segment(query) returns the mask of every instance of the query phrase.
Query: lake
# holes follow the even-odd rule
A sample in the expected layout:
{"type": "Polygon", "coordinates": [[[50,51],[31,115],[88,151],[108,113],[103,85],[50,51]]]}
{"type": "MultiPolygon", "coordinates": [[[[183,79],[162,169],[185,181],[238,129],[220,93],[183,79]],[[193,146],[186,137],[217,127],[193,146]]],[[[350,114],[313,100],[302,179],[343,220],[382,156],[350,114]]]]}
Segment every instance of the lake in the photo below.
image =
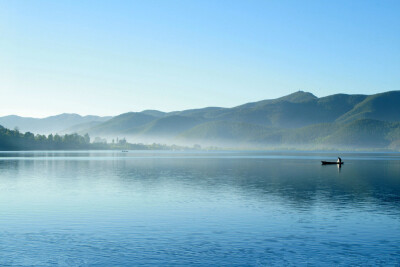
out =
{"type": "Polygon", "coordinates": [[[400,153],[245,152],[201,152],[133,151],[126,153],[115,151],[95,151],[63,152],[0,152],[0,266],[130,266],[134,265],[215,266],[227,265],[266,266],[272,265],[343,266],[352,265],[375,266],[400,266],[400,153]],[[322,166],[320,160],[334,160],[340,155],[345,163],[340,169],[335,165],[322,166]]]}

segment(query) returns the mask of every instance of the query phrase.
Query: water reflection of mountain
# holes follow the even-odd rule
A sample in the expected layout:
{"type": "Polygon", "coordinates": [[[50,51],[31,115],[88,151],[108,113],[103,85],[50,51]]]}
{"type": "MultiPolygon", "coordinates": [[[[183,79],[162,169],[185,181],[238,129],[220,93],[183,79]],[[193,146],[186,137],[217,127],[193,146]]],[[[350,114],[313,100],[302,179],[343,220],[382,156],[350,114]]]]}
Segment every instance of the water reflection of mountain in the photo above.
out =
{"type": "Polygon", "coordinates": [[[284,159],[255,157],[251,158],[229,157],[218,157],[207,154],[194,156],[179,154],[170,157],[164,154],[138,154],[122,157],[118,154],[102,153],[97,152],[93,154],[79,152],[74,154],[14,154],[8,155],[16,159],[0,160],[0,168],[3,174],[0,178],[4,180],[6,172],[8,177],[15,177],[33,174],[38,177],[42,176],[59,184],[60,188],[73,188],[78,182],[88,178],[93,182],[100,181],[114,182],[113,186],[118,187],[125,192],[138,190],[139,187],[151,194],[154,188],[167,186],[181,190],[191,190],[209,192],[215,195],[227,193],[238,194],[244,197],[252,198],[261,203],[276,200],[295,209],[309,209],[325,205],[335,208],[344,208],[348,207],[365,208],[369,205],[377,205],[384,211],[400,211],[400,180],[397,176],[400,172],[400,160],[361,160],[355,157],[351,160],[347,160],[340,172],[333,166],[320,166],[318,159],[308,158],[301,159],[297,158],[284,159]],[[16,160],[23,155],[24,160],[16,160]]]}

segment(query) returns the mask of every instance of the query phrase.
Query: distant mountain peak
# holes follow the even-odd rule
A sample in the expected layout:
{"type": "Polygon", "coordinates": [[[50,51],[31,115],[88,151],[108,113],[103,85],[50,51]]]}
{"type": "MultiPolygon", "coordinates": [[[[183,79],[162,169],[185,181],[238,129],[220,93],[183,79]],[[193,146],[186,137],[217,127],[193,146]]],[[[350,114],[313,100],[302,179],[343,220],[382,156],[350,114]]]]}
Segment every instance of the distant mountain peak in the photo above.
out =
{"type": "Polygon", "coordinates": [[[75,113],[61,113],[61,114],[50,116],[46,118],[53,117],[70,117],[79,118],[84,117],[80,115],[75,113]]]}
{"type": "Polygon", "coordinates": [[[141,113],[154,116],[157,117],[163,117],[166,113],[161,111],[155,110],[143,110],[141,113]]]}
{"type": "Polygon", "coordinates": [[[277,99],[295,103],[305,102],[308,101],[317,99],[319,98],[309,92],[305,92],[300,90],[298,91],[293,93],[286,96],[284,96],[280,98],[277,99]]]}

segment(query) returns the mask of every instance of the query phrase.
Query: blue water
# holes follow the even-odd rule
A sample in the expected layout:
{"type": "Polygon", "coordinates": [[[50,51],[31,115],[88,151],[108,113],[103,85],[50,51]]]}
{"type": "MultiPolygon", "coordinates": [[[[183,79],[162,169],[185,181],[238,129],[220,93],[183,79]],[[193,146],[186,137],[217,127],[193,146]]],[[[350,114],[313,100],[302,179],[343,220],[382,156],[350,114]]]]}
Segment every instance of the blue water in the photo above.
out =
{"type": "Polygon", "coordinates": [[[375,266],[400,266],[400,153],[339,153],[345,163],[340,169],[335,165],[322,167],[319,160],[334,160],[338,153],[272,152],[118,152],[81,152],[0,152],[0,266],[125,266],[140,265],[185,266],[189,265],[210,266],[222,265],[279,266],[345,266],[352,265],[375,266]]]}

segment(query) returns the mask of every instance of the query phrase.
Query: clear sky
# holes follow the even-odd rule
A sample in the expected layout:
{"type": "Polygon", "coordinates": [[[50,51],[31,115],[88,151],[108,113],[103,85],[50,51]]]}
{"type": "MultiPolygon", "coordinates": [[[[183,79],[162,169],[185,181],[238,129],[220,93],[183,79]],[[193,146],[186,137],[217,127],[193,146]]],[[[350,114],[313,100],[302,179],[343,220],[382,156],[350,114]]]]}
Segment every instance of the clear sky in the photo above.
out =
{"type": "Polygon", "coordinates": [[[168,111],[209,106],[231,107],[243,103],[282,96],[300,90],[312,92],[319,97],[337,93],[360,93],[367,94],[400,89],[400,0],[357,1],[339,0],[294,1],[210,0],[154,1],[150,0],[134,1],[92,1],[50,0],[46,1],[0,0],[0,116],[11,114],[41,117],[65,112],[82,114],[115,115],[126,112],[153,109],[168,111]]]}

